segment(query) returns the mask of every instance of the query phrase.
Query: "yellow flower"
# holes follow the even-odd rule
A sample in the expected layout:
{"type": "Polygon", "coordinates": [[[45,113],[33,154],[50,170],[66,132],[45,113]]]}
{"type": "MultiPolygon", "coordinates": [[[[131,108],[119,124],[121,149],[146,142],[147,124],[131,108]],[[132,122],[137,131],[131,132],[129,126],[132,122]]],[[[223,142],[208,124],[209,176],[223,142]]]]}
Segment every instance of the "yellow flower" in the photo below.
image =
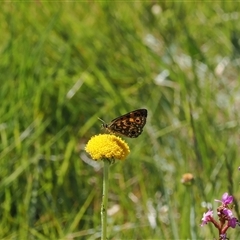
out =
{"type": "Polygon", "coordinates": [[[86,152],[89,153],[93,160],[97,160],[95,161],[106,159],[111,160],[116,159],[121,160],[125,160],[125,159],[130,152],[129,146],[128,146],[126,142],[121,139],[121,138],[114,135],[108,134],[98,134],[100,135],[93,136],[88,142],[85,148],[86,152]]]}

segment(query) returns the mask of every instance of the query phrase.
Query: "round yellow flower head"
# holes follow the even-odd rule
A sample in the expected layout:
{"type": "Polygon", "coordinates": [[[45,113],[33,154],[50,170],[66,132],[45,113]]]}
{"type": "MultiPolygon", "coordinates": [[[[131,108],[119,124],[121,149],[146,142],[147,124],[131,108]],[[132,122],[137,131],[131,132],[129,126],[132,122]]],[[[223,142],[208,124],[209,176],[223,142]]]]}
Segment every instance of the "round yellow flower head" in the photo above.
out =
{"type": "Polygon", "coordinates": [[[125,159],[130,152],[129,146],[128,146],[126,142],[121,139],[121,138],[114,135],[108,134],[98,134],[100,135],[93,136],[88,142],[85,148],[86,152],[89,153],[93,160],[97,160],[95,161],[107,159],[111,161],[114,159],[122,160],[126,160],[125,159]]]}

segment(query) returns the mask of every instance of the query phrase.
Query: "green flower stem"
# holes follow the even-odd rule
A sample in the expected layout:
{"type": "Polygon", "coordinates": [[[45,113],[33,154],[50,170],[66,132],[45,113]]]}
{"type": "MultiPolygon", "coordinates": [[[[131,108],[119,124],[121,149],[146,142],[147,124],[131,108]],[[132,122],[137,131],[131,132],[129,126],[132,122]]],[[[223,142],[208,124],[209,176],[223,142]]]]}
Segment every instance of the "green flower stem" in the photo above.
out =
{"type": "Polygon", "coordinates": [[[106,240],[107,238],[107,217],[108,201],[108,197],[109,179],[109,167],[110,163],[108,160],[104,160],[104,164],[103,181],[103,193],[102,198],[101,215],[101,221],[102,229],[101,236],[101,240],[106,240]]]}

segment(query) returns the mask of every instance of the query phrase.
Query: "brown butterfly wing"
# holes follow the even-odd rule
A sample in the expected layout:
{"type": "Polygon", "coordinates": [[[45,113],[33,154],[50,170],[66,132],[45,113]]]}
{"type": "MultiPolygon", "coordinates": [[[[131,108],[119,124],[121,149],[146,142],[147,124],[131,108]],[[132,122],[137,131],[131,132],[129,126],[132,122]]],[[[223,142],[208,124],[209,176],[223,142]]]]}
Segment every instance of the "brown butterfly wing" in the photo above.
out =
{"type": "Polygon", "coordinates": [[[132,138],[136,138],[137,137],[142,133],[144,125],[146,124],[147,112],[147,110],[145,109],[138,109],[116,118],[113,120],[112,120],[110,124],[106,125],[106,127],[110,132],[115,133],[121,134],[128,137],[132,138]]]}

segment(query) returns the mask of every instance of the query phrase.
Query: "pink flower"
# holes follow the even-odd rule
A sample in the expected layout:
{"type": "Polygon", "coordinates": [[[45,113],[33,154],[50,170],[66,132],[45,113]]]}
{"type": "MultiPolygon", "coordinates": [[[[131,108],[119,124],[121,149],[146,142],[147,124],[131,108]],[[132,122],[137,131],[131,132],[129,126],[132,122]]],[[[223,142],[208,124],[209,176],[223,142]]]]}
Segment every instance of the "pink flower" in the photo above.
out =
{"type": "Polygon", "coordinates": [[[220,202],[224,205],[227,205],[232,203],[233,201],[233,196],[229,195],[228,194],[227,192],[222,195],[222,200],[216,200],[214,201],[220,202]]]}
{"type": "Polygon", "coordinates": [[[231,228],[235,228],[238,222],[237,218],[233,217],[229,219],[228,222],[228,226],[233,227],[231,228]]]}
{"type": "Polygon", "coordinates": [[[208,210],[208,212],[203,214],[202,222],[201,226],[203,226],[209,222],[210,222],[213,216],[213,211],[212,210],[208,210]]]}
{"type": "Polygon", "coordinates": [[[233,217],[233,214],[231,210],[226,208],[222,211],[222,212],[226,217],[231,218],[233,217]]]}
{"type": "Polygon", "coordinates": [[[227,239],[226,234],[220,234],[220,238],[218,239],[222,240],[226,240],[227,239]]]}

